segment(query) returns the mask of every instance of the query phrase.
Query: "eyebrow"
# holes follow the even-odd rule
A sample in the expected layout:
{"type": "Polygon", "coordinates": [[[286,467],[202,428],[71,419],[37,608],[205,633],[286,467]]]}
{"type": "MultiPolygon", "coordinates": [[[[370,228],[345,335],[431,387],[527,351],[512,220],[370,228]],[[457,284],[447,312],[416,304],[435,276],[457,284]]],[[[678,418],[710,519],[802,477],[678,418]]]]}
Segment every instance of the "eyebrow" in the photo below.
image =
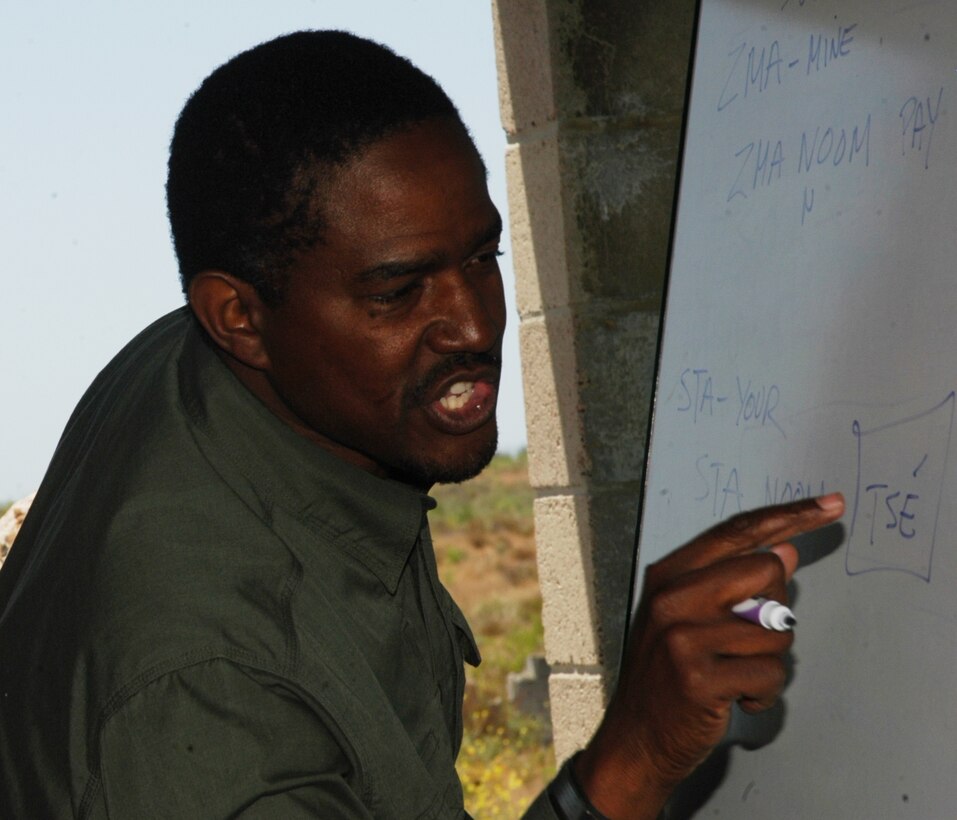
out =
{"type": "Polygon", "coordinates": [[[436,268],[441,261],[438,255],[431,255],[403,261],[398,260],[379,264],[362,271],[357,278],[362,283],[372,283],[383,282],[436,268]]]}
{"type": "Polygon", "coordinates": [[[503,222],[500,214],[496,213],[496,217],[485,230],[479,232],[470,245],[470,253],[491,242],[500,238],[503,230],[503,222]]]}
{"type": "MultiPolygon", "coordinates": [[[[402,277],[435,269],[441,265],[443,261],[442,256],[438,254],[430,254],[421,257],[405,260],[396,260],[384,262],[364,270],[357,277],[360,282],[367,283],[383,282],[402,277]]],[[[503,229],[502,215],[497,214],[495,219],[484,229],[476,233],[475,237],[469,244],[469,255],[479,248],[499,238],[503,229]]]]}

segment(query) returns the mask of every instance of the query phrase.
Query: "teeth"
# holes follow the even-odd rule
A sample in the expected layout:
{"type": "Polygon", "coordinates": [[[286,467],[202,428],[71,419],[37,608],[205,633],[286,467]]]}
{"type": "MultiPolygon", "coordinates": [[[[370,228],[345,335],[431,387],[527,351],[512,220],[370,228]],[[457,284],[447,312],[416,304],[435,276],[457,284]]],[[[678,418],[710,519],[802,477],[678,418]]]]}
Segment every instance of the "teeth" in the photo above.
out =
{"type": "Polygon", "coordinates": [[[441,405],[448,410],[458,410],[465,406],[472,394],[474,387],[474,382],[456,382],[451,386],[447,395],[443,396],[440,400],[441,405]]]}

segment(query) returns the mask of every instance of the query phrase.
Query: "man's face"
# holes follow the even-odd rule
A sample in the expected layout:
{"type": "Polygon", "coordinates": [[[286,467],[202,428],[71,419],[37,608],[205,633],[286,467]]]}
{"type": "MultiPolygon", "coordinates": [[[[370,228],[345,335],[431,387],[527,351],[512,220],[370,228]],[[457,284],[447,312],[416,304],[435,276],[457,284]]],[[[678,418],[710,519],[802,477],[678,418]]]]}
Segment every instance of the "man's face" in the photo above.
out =
{"type": "Polygon", "coordinates": [[[479,472],[495,452],[497,433],[495,415],[505,308],[497,257],[501,218],[488,196],[483,165],[469,139],[452,123],[435,119],[375,142],[334,173],[322,194],[325,227],[321,242],[295,259],[281,305],[265,311],[262,338],[270,362],[266,374],[273,391],[291,413],[288,419],[298,431],[345,459],[376,473],[424,487],[438,481],[460,481],[479,472]]]}

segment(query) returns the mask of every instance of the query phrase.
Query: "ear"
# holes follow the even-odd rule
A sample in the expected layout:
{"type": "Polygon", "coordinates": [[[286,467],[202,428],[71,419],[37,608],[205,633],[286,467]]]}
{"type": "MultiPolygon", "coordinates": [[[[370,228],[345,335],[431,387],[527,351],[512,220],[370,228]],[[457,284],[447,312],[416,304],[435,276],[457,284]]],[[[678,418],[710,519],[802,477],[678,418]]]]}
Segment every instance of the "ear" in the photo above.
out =
{"type": "Polygon", "coordinates": [[[269,366],[269,360],[261,333],[264,323],[264,314],[268,309],[252,285],[226,272],[213,270],[199,272],[191,280],[188,291],[189,303],[197,319],[217,346],[240,363],[257,370],[266,370],[269,366]]]}

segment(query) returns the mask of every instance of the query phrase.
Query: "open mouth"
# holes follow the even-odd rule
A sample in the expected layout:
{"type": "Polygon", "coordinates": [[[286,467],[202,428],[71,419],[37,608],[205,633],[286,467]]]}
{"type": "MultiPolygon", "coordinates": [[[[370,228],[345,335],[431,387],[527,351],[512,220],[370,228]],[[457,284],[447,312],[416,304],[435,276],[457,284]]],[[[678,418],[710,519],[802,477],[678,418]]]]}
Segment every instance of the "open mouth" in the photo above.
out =
{"type": "Polygon", "coordinates": [[[497,396],[497,388],[493,379],[483,376],[470,379],[458,378],[448,385],[443,394],[427,406],[430,415],[440,428],[447,432],[458,434],[467,433],[483,425],[494,415],[497,396]]]}
{"type": "Polygon", "coordinates": [[[460,410],[466,406],[475,393],[475,382],[467,381],[459,381],[452,385],[449,389],[448,393],[440,398],[439,401],[443,408],[449,411],[453,411],[460,410]]]}

